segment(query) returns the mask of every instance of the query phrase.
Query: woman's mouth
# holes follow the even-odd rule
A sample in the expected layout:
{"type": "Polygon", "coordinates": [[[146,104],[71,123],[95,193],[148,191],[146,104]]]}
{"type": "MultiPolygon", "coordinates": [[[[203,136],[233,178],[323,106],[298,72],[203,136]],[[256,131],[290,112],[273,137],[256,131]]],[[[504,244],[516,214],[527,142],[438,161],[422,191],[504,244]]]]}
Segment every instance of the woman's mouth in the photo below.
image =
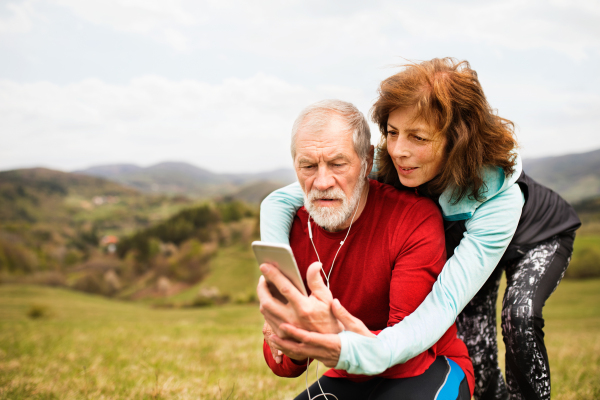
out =
{"type": "Polygon", "coordinates": [[[398,167],[397,169],[400,174],[406,175],[410,174],[417,169],[419,168],[417,167],[398,167]]]}

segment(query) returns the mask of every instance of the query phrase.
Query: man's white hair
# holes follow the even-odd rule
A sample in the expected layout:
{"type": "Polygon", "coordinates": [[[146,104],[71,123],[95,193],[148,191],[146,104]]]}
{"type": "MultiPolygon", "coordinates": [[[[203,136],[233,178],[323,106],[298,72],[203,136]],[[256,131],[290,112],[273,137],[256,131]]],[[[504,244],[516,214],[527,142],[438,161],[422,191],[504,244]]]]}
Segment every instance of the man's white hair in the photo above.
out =
{"type": "Polygon", "coordinates": [[[351,103],[334,99],[329,99],[314,103],[303,109],[295,121],[292,129],[291,142],[291,153],[294,160],[296,153],[296,138],[297,134],[300,129],[309,129],[316,132],[323,130],[335,114],[340,117],[347,123],[349,130],[352,134],[354,148],[360,159],[362,164],[366,164],[369,155],[371,134],[369,126],[363,114],[351,103]]]}

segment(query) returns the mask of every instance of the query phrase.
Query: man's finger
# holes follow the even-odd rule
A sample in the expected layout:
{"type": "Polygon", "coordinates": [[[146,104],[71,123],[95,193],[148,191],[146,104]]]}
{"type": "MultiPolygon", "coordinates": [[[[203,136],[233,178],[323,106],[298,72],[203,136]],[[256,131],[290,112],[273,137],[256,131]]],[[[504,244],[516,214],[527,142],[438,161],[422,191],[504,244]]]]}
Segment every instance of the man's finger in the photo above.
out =
{"type": "Polygon", "coordinates": [[[361,320],[351,315],[341,304],[338,299],[334,299],[331,306],[333,314],[344,326],[345,330],[351,331],[358,334],[365,336],[372,337],[376,337],[366,326],[361,320]]]}
{"type": "Polygon", "coordinates": [[[260,311],[265,317],[273,330],[277,331],[279,326],[285,319],[286,312],[285,305],[283,304],[272,296],[266,282],[265,278],[262,275],[257,286],[257,293],[260,304],[260,311]]]}
{"type": "MultiPolygon", "coordinates": [[[[302,342],[298,343],[291,340],[283,339],[275,335],[272,336],[273,343],[274,347],[282,350],[284,354],[291,358],[298,360],[302,360],[308,358],[319,360],[329,367],[335,367],[338,362],[341,349],[341,342],[337,334],[320,334],[308,331],[309,343],[302,342]]],[[[285,327],[291,327],[291,325],[286,324],[285,327]]]]}
{"type": "Polygon", "coordinates": [[[292,359],[297,360],[303,360],[308,358],[308,354],[312,355],[316,353],[315,349],[300,343],[290,340],[281,338],[274,334],[272,337],[273,346],[287,356],[292,359]]]}
{"type": "Polygon", "coordinates": [[[291,282],[288,278],[279,271],[279,269],[269,264],[261,264],[260,269],[265,279],[272,283],[287,300],[293,303],[298,303],[303,298],[305,298],[291,282]]]}
{"type": "Polygon", "coordinates": [[[287,338],[300,342],[305,343],[309,343],[310,339],[310,332],[294,326],[290,324],[285,323],[281,325],[280,324],[280,328],[287,338]]]}
{"type": "Polygon", "coordinates": [[[309,267],[307,271],[307,283],[312,293],[312,295],[325,302],[328,302],[332,300],[332,295],[329,289],[326,285],[322,278],[321,273],[322,264],[319,262],[313,262],[309,267]]]}

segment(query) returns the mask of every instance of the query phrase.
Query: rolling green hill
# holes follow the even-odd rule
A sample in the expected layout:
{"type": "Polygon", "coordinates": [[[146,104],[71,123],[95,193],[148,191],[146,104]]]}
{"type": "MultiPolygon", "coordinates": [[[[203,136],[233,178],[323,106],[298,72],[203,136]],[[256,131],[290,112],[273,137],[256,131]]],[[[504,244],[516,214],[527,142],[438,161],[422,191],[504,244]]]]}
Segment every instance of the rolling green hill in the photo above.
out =
{"type": "MultiPolygon", "coordinates": [[[[155,193],[182,194],[199,197],[211,197],[223,195],[234,195],[248,185],[261,184],[269,181],[272,187],[277,188],[294,181],[296,177],[292,169],[280,169],[259,173],[221,174],[212,172],[187,163],[179,162],[165,162],[147,167],[141,167],[131,164],[120,164],[96,166],[75,172],[81,174],[102,177],[139,190],[144,192],[155,193]]],[[[242,193],[241,198],[246,195],[242,193]]]]}
{"type": "Polygon", "coordinates": [[[523,159],[524,171],[541,184],[547,186],[560,194],[566,199],[573,203],[595,196],[600,196],[600,150],[596,150],[590,152],[584,153],[534,159],[523,159]]]}
{"type": "Polygon", "coordinates": [[[242,243],[247,245],[256,233],[256,207],[232,199],[202,203],[180,196],[176,197],[154,194],[146,194],[101,178],[38,168],[0,172],[0,282],[26,282],[70,287],[82,291],[126,298],[162,297],[171,295],[199,282],[209,274],[209,261],[220,247],[242,243]]]}

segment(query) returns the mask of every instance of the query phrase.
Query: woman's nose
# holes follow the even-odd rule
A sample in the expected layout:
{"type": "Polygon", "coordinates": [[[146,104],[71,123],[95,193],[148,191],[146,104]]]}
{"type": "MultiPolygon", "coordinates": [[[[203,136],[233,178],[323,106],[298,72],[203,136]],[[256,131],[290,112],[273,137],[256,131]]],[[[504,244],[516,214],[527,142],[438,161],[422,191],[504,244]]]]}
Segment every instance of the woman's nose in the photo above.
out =
{"type": "Polygon", "coordinates": [[[391,157],[394,158],[405,158],[410,156],[410,151],[407,145],[406,140],[399,138],[390,146],[388,144],[388,149],[391,157]]]}

